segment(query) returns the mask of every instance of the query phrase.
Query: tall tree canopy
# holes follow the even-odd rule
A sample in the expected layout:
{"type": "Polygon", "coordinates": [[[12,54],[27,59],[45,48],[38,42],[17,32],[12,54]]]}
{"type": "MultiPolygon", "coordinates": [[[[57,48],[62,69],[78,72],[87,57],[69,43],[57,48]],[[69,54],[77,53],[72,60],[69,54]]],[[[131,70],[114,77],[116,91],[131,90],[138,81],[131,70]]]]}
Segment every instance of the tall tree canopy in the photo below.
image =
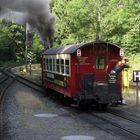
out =
{"type": "Polygon", "coordinates": [[[17,25],[10,22],[8,22],[4,20],[0,20],[0,61],[11,60],[16,61],[18,59],[22,59],[24,58],[23,54],[25,47],[24,43],[25,41],[25,36],[24,27],[22,26],[17,25]]]}
{"type": "Polygon", "coordinates": [[[140,1],[138,0],[105,0],[107,1],[101,0],[81,0],[77,1],[73,0],[53,0],[52,3],[52,11],[56,17],[56,36],[55,45],[62,44],[68,44],[81,42],[86,41],[91,41],[95,40],[99,38],[99,39],[112,42],[122,46],[124,48],[130,53],[135,53],[139,50],[140,40],[140,1]]]}
{"type": "MultiPolygon", "coordinates": [[[[7,61],[24,62],[25,62],[26,39],[25,26],[16,24],[11,22],[8,22],[4,20],[0,20],[0,62],[7,61]]],[[[33,50],[32,48],[33,53],[33,57],[32,61],[39,61],[39,59],[41,55],[41,53],[44,48],[37,34],[35,34],[34,37],[33,50]]]]}
{"type": "MultiPolygon", "coordinates": [[[[134,55],[140,52],[139,46],[140,46],[140,0],[51,0],[51,10],[56,19],[55,22],[55,39],[53,45],[54,47],[58,47],[60,45],[71,44],[75,43],[92,41],[100,39],[106,41],[112,42],[117,44],[123,47],[127,51],[130,56],[134,55]]],[[[18,25],[13,23],[7,22],[4,20],[0,20],[0,58],[3,62],[3,60],[9,60],[24,61],[25,57],[25,30],[24,26],[18,25]]],[[[39,59],[40,54],[43,48],[42,44],[40,42],[39,38],[35,34],[33,48],[34,60],[39,59]]]]}

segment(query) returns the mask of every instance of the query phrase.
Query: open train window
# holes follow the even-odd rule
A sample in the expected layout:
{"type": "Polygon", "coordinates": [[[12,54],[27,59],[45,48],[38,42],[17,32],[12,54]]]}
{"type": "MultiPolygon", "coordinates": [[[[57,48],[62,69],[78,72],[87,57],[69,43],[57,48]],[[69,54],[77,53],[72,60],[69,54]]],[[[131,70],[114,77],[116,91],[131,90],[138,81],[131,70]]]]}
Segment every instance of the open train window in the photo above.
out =
{"type": "Polygon", "coordinates": [[[105,58],[101,56],[97,56],[99,57],[96,57],[96,69],[104,69],[105,67],[105,58]]]}
{"type": "Polygon", "coordinates": [[[46,70],[48,70],[48,57],[46,60],[46,70]]]}
{"type": "Polygon", "coordinates": [[[45,63],[46,59],[45,61],[45,58],[43,58],[43,69],[45,69],[46,68],[45,63]]]}
{"type": "Polygon", "coordinates": [[[49,70],[52,71],[52,59],[50,57],[49,62],[49,67],[50,65],[49,70]]]}
{"type": "Polygon", "coordinates": [[[69,69],[69,60],[65,60],[65,64],[66,72],[65,72],[68,76],[70,74],[69,69]]]}
{"type": "Polygon", "coordinates": [[[56,59],[56,70],[58,74],[60,71],[59,59],[56,59]]]}
{"type": "Polygon", "coordinates": [[[52,71],[55,72],[55,59],[53,57],[52,62],[52,71]]]}
{"type": "Polygon", "coordinates": [[[61,59],[60,63],[61,61],[61,73],[64,74],[64,59],[61,59]]]}

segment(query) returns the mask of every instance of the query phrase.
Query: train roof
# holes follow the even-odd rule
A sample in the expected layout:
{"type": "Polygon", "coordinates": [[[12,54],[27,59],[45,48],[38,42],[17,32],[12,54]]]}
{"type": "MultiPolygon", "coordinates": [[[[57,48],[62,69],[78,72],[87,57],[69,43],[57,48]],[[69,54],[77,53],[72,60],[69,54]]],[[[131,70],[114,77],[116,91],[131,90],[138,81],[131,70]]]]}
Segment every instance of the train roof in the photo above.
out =
{"type": "Polygon", "coordinates": [[[46,55],[44,54],[48,55],[59,54],[70,54],[78,52],[77,51],[77,49],[81,49],[87,46],[93,45],[94,46],[98,45],[99,44],[105,44],[109,46],[115,47],[119,49],[120,49],[120,47],[114,44],[102,41],[95,41],[97,42],[93,42],[85,43],[75,44],[64,46],[59,47],[55,48],[51,48],[47,50],[42,54],[46,55]]]}

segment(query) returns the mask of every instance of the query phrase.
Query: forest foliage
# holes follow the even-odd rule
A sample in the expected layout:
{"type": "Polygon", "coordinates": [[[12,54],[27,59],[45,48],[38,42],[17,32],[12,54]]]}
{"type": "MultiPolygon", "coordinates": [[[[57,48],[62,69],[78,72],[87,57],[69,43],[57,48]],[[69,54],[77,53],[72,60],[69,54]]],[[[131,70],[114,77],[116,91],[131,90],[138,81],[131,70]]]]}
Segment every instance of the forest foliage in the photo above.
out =
{"type": "MultiPolygon", "coordinates": [[[[126,50],[128,56],[132,57],[139,53],[140,53],[140,1],[138,0],[51,0],[51,11],[55,17],[55,34],[53,46],[57,47],[61,45],[72,44],[84,42],[94,41],[98,39],[105,41],[114,43],[120,46],[126,50]]],[[[25,61],[25,26],[16,24],[15,23],[7,22],[4,20],[0,20],[0,59],[3,61],[9,60],[18,61],[25,61]]],[[[34,61],[38,60],[43,49],[41,42],[35,33],[33,47],[34,61]]]]}
{"type": "Polygon", "coordinates": [[[52,11],[56,17],[56,34],[57,40],[59,44],[66,44],[83,42],[96,40],[98,35],[100,40],[102,40],[114,43],[119,45],[123,48],[129,53],[127,54],[134,54],[140,51],[139,49],[140,43],[140,1],[138,0],[77,0],[79,1],[71,0],[53,0],[53,4],[52,11]]]}

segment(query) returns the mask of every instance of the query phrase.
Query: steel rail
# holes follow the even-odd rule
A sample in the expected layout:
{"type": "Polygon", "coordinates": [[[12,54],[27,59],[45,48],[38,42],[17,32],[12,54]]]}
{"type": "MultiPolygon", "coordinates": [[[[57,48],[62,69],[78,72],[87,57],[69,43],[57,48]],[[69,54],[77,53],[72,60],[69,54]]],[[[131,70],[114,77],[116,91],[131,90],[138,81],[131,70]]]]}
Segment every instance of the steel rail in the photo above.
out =
{"type": "MultiPolygon", "coordinates": [[[[111,110],[108,110],[107,113],[120,117],[135,123],[140,124],[140,119],[138,120],[137,120],[133,117],[138,117],[136,116],[131,114],[131,117],[133,118],[128,117],[130,116],[125,116],[125,114],[122,115],[111,110]]],[[[125,112],[124,111],[124,113],[125,113],[125,112]]]]}
{"type": "Polygon", "coordinates": [[[0,80],[0,84],[1,84],[6,81],[9,77],[10,76],[6,76],[4,77],[0,80]]]}
{"type": "MultiPolygon", "coordinates": [[[[122,130],[132,135],[133,136],[138,137],[136,138],[140,139],[140,135],[136,132],[130,130],[122,127],[122,126],[116,123],[112,122],[105,118],[98,115],[94,113],[89,113],[87,114],[95,117],[96,117],[96,118],[101,120],[107,123],[108,124],[112,124],[110,125],[117,127],[115,128],[119,128],[119,130],[122,130]]],[[[25,78],[21,77],[18,75],[14,74],[10,72],[6,72],[8,74],[9,73],[9,76],[13,77],[14,79],[27,86],[34,89],[40,91],[38,92],[43,92],[35,88],[28,84],[31,83],[32,85],[36,85],[38,87],[42,87],[37,84],[25,78]],[[30,83],[27,83],[28,82],[30,83]]],[[[137,123],[137,122],[138,121],[134,122],[137,123]]]]}
{"type": "Polygon", "coordinates": [[[40,85],[28,79],[13,73],[13,71],[12,73],[10,69],[7,69],[3,72],[7,75],[8,75],[13,78],[17,81],[35,90],[40,92],[44,92],[44,88],[40,85]]]}
{"type": "Polygon", "coordinates": [[[140,138],[140,134],[139,134],[136,132],[132,131],[128,129],[123,128],[122,126],[114,122],[109,121],[109,120],[94,113],[92,113],[93,116],[102,120],[105,122],[106,122],[120,129],[133,135],[139,138],[140,138]]]}
{"type": "MultiPolygon", "coordinates": [[[[0,93],[0,103],[1,105],[2,101],[4,95],[6,91],[13,83],[13,81],[16,79],[11,79],[13,80],[7,83],[9,84],[6,84],[6,86],[2,88],[1,92],[0,93]]],[[[9,77],[5,79],[4,82],[8,81],[9,79],[9,77]]]]}
{"type": "Polygon", "coordinates": [[[0,92],[0,139],[2,137],[3,133],[3,114],[2,116],[3,112],[2,114],[3,110],[3,105],[5,95],[6,97],[6,92],[8,89],[13,83],[15,79],[11,79],[11,81],[9,81],[9,77],[10,79],[9,75],[8,78],[2,83],[6,85],[4,86],[3,86],[1,91],[0,92]],[[7,81],[8,81],[8,83],[4,83],[7,81]]]}

